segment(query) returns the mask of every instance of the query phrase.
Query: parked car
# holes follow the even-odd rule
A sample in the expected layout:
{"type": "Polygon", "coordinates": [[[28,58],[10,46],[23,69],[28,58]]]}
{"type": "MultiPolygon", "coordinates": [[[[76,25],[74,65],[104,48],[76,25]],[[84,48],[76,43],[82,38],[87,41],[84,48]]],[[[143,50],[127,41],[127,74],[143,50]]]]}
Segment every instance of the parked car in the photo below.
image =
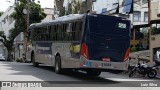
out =
{"type": "Polygon", "coordinates": [[[5,56],[2,54],[0,54],[0,61],[5,61],[5,56]]]}

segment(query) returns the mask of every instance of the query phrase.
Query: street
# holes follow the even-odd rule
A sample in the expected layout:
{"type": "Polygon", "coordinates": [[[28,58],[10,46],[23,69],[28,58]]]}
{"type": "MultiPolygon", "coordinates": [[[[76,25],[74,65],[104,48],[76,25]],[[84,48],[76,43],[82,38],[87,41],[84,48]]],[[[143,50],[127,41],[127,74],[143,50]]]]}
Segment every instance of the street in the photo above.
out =
{"type": "Polygon", "coordinates": [[[0,90],[49,90],[53,88],[52,90],[104,90],[108,89],[121,90],[156,90],[160,88],[160,11],[160,0],[1,0],[0,5],[0,90]]]}
{"type": "MultiPolygon", "coordinates": [[[[98,77],[90,77],[85,74],[82,72],[70,72],[66,73],[63,75],[59,75],[54,72],[54,68],[52,67],[42,66],[42,65],[38,67],[33,67],[32,64],[28,63],[24,63],[8,62],[4,62],[0,61],[0,81],[44,81],[54,87],[59,87],[57,86],[64,87],[84,87],[88,86],[95,87],[138,87],[136,86],[140,87],[141,85],[140,81],[143,82],[151,82],[159,79],[136,78],[129,78],[127,74],[113,74],[108,72],[104,72],[98,77]]],[[[160,84],[157,83],[159,87],[160,84]]]]}

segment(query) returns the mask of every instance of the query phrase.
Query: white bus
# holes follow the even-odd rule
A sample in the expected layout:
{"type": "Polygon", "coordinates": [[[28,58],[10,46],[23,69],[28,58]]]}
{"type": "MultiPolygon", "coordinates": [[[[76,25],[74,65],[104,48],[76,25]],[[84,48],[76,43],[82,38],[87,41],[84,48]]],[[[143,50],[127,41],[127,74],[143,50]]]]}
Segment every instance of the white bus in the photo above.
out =
{"type": "Polygon", "coordinates": [[[34,66],[39,66],[37,65],[42,64],[55,67],[55,72],[58,73],[62,73],[64,69],[75,69],[82,70],[86,71],[88,75],[95,76],[99,76],[102,70],[127,70],[128,66],[128,62],[130,50],[130,29],[131,29],[129,20],[125,20],[120,17],[109,16],[105,15],[94,14],[90,15],[84,14],[82,15],[72,15],[61,18],[48,22],[32,24],[29,29],[30,33],[30,35],[29,33],[31,43],[32,43],[30,52],[29,57],[33,63],[34,66]]]}

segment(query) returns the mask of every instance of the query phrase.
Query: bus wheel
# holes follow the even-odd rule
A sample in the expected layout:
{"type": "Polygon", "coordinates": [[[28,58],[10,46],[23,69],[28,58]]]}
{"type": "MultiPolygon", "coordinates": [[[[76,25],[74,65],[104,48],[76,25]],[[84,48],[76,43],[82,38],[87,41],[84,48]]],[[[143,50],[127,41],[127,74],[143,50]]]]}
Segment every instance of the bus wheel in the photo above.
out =
{"type": "Polygon", "coordinates": [[[87,70],[87,75],[90,76],[99,76],[101,74],[101,70],[96,70],[92,69],[94,70],[87,70]]]}
{"type": "Polygon", "coordinates": [[[56,56],[55,61],[56,59],[55,66],[55,71],[57,74],[61,74],[62,73],[61,62],[61,57],[60,56],[56,56]]]}
{"type": "Polygon", "coordinates": [[[34,67],[38,67],[39,65],[36,61],[35,63],[35,58],[34,53],[31,58],[32,62],[34,67]]]}

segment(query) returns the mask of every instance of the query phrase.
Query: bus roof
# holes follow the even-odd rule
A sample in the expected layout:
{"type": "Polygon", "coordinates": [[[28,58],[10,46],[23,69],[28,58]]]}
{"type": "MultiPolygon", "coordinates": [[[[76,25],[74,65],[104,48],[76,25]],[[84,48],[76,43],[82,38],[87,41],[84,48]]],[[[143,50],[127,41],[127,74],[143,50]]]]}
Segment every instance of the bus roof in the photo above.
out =
{"type": "Polygon", "coordinates": [[[56,23],[60,23],[74,20],[80,20],[81,19],[86,15],[82,14],[72,14],[70,15],[69,15],[57,18],[57,19],[51,21],[39,23],[34,23],[30,25],[30,28],[39,27],[48,25],[52,25],[56,23]]]}
{"type": "MultiPolygon", "coordinates": [[[[39,27],[50,25],[55,25],[53,24],[57,23],[55,24],[60,23],[76,20],[80,20],[83,19],[86,14],[70,14],[72,15],[63,16],[51,21],[39,23],[34,23],[30,25],[30,28],[39,27]]],[[[119,19],[123,19],[120,17],[112,16],[108,16],[109,17],[119,19]]],[[[101,15],[99,14],[90,14],[93,15],[101,15]]],[[[106,16],[108,15],[104,15],[106,16]]]]}

